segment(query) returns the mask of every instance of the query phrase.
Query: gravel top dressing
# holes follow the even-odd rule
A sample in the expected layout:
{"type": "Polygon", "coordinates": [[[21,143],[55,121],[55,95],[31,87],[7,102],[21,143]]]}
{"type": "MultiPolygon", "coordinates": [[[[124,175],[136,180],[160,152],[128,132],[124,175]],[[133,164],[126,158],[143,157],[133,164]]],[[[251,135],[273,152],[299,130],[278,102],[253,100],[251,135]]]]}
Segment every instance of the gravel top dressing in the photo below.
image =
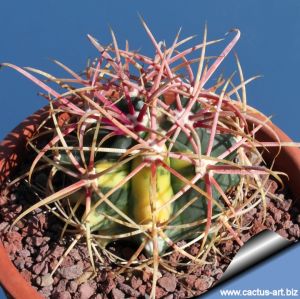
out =
{"type": "MultiPolygon", "coordinates": [[[[65,258],[62,264],[51,278],[50,274],[60,257],[64,254],[65,248],[72,240],[66,238],[60,239],[60,232],[63,226],[52,213],[40,209],[23,219],[9,233],[9,228],[11,221],[34,201],[34,196],[20,184],[13,192],[2,196],[0,202],[0,223],[1,239],[13,262],[24,278],[46,298],[79,298],[83,299],[94,298],[146,298],[151,291],[152,277],[151,273],[135,270],[118,275],[118,267],[111,265],[107,262],[107,267],[100,269],[96,277],[93,273],[88,256],[87,249],[84,244],[77,244],[65,258]]],[[[157,298],[189,298],[203,293],[210,288],[219,280],[239,248],[237,242],[230,239],[218,245],[218,253],[210,252],[207,260],[209,264],[201,266],[190,263],[189,266],[179,266],[187,258],[176,252],[171,254],[168,258],[168,262],[172,265],[177,265],[177,271],[182,274],[177,277],[172,273],[160,268],[156,292],[157,298]]],[[[277,199],[267,198],[267,213],[265,223],[263,224],[263,210],[261,204],[244,215],[242,225],[250,228],[241,233],[241,238],[243,242],[265,229],[269,229],[275,231],[285,238],[295,241],[300,238],[300,224],[299,210],[293,203],[286,193],[280,193],[277,199]]],[[[108,245],[111,251],[128,260],[136,249],[133,244],[126,242],[116,242],[108,245]]],[[[199,244],[194,244],[186,250],[195,257],[199,251],[199,244]]],[[[278,185],[273,181],[269,181],[269,187],[275,191],[278,185]]],[[[142,253],[139,258],[145,258],[142,253]]],[[[177,245],[183,245],[183,241],[177,245]]]]}

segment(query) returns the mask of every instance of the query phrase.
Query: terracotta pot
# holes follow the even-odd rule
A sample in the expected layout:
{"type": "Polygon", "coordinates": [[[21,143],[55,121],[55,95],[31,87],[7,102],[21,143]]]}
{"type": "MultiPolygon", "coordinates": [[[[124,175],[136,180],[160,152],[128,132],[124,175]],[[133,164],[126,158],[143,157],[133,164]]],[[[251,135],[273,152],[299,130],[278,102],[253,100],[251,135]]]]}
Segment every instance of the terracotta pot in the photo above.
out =
{"type": "MultiPolygon", "coordinates": [[[[25,120],[10,133],[6,137],[0,144],[0,181],[1,185],[13,174],[26,151],[26,141],[30,138],[47,111],[47,108],[43,108],[25,120]]],[[[0,242],[0,282],[7,292],[13,297],[17,299],[29,298],[33,299],[41,297],[19,273],[10,260],[2,244],[0,242]]],[[[289,180],[287,183],[293,196],[297,197],[300,193],[300,186],[299,182],[300,172],[300,149],[293,147],[283,147],[274,165],[274,170],[279,170],[289,174],[289,180]]],[[[257,136],[257,139],[262,141],[277,141],[270,129],[264,127],[257,136]]],[[[269,125],[277,134],[280,140],[284,142],[290,142],[291,139],[270,121],[269,125]]],[[[254,116],[263,121],[267,119],[265,116],[253,108],[249,108],[249,112],[254,116]]],[[[265,155],[266,161],[272,161],[272,154],[277,153],[276,149],[273,149],[265,155]]]]}
{"type": "MultiPolygon", "coordinates": [[[[294,196],[294,198],[298,198],[300,193],[300,186],[299,182],[300,174],[300,147],[282,147],[280,152],[278,156],[275,161],[273,169],[279,171],[286,173],[288,177],[282,176],[283,181],[290,191],[292,196],[294,196]]],[[[257,140],[267,142],[277,142],[278,139],[282,142],[292,142],[292,140],[279,128],[273,123],[270,121],[267,122],[268,126],[263,127],[256,136],[257,140]],[[277,140],[274,135],[274,131],[278,137],[277,140]]],[[[266,151],[264,152],[263,156],[267,164],[271,164],[274,158],[278,153],[278,147],[271,147],[266,151]]],[[[248,107],[247,113],[263,122],[265,122],[267,118],[266,116],[254,108],[252,107],[248,107]]]]}
{"type": "MultiPolygon", "coordinates": [[[[47,109],[43,108],[26,119],[11,132],[5,138],[0,144],[0,179],[1,189],[6,180],[13,175],[21,160],[24,153],[26,153],[26,141],[30,138],[37,128],[38,125],[41,121],[47,109]]],[[[2,243],[0,241],[0,283],[4,288],[6,292],[14,298],[19,299],[23,298],[40,299],[42,298],[36,290],[32,288],[30,284],[22,277],[11,261],[2,243]]]]}

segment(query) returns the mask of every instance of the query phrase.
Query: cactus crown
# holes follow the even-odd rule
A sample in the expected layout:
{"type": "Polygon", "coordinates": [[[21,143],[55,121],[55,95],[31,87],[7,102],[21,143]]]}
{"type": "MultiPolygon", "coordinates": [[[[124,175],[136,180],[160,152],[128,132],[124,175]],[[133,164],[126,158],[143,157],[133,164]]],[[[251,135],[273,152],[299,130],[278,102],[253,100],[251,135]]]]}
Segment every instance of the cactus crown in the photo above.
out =
{"type": "MultiPolygon", "coordinates": [[[[92,266],[96,269],[95,256],[100,264],[104,256],[124,269],[152,267],[154,290],[159,265],[169,270],[173,267],[164,259],[174,251],[180,252],[191,263],[204,264],[207,256],[223,239],[233,238],[242,246],[239,234],[241,228],[240,219],[244,213],[265,199],[264,185],[270,173],[279,179],[276,173],[259,164],[263,161],[257,147],[264,145],[255,141],[255,134],[266,124],[259,122],[252,128],[248,124],[251,117],[247,112],[245,85],[254,78],[245,80],[238,61],[240,84],[234,86],[231,78],[225,79],[221,77],[209,87],[209,80],[240,38],[240,32],[236,28],[231,32],[234,36],[219,56],[214,58],[206,59],[206,48],[222,40],[207,41],[207,31],[205,27],[203,42],[181,51],[177,49],[193,38],[179,39],[179,32],[170,48],[161,42],[157,43],[146,23],[141,21],[154,47],[155,53],[153,58],[130,50],[127,42],[125,50],[120,49],[112,31],[112,45],[105,47],[88,34],[89,39],[99,52],[99,56],[89,64],[83,74],[79,75],[61,63],[56,61],[71,77],[67,79],[62,79],[33,68],[20,68],[11,64],[2,64],[20,72],[46,91],[43,95],[49,102],[49,113],[29,142],[36,155],[28,171],[23,175],[40,196],[40,200],[16,219],[14,223],[35,209],[44,206],[65,223],[63,233],[73,234],[74,240],[67,251],[81,240],[87,244],[92,266]],[[137,246],[136,252],[128,261],[107,250],[106,245],[110,242],[123,239],[134,242],[137,246]],[[62,87],[66,92],[59,93],[31,74],[40,75],[62,87]],[[199,244],[199,253],[193,257],[187,249],[191,244],[199,244]],[[187,57],[199,51],[199,58],[193,59],[187,57]],[[142,251],[146,252],[147,258],[137,259],[142,251]],[[193,65],[197,65],[197,71],[193,72],[193,65]],[[251,190],[252,196],[246,196],[251,190]]],[[[61,259],[53,273],[61,263],[61,259]]]]}

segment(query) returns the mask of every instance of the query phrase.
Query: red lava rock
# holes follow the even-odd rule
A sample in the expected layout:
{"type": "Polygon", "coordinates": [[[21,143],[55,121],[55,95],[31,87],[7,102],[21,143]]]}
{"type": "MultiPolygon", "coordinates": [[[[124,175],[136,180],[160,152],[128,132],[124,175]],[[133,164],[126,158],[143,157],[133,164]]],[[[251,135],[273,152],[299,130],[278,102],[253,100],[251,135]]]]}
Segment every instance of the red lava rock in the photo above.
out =
{"type": "Polygon", "coordinates": [[[37,217],[39,222],[40,227],[43,228],[46,226],[46,215],[43,213],[39,213],[37,217]]]}
{"type": "Polygon", "coordinates": [[[212,276],[215,276],[221,273],[223,273],[223,271],[219,268],[215,268],[211,273],[212,276]]]}
{"type": "Polygon", "coordinates": [[[118,284],[122,284],[126,281],[125,280],[124,276],[120,275],[116,275],[115,280],[116,278],[116,283],[118,284]]]}
{"type": "Polygon", "coordinates": [[[138,297],[139,295],[139,293],[134,289],[128,285],[126,284],[119,284],[118,286],[120,290],[124,292],[126,294],[132,297],[138,297]]]}
{"type": "Polygon", "coordinates": [[[9,242],[8,246],[9,245],[7,249],[9,249],[9,253],[13,253],[14,254],[17,252],[21,251],[23,248],[22,242],[22,238],[21,234],[15,231],[12,231],[7,233],[7,239],[9,242]]]}
{"type": "Polygon", "coordinates": [[[5,221],[7,221],[6,217],[9,212],[9,209],[5,206],[3,207],[2,207],[0,211],[0,215],[4,218],[5,221]]]}
{"type": "Polygon", "coordinates": [[[77,264],[69,267],[65,267],[60,269],[59,272],[63,278],[70,280],[71,279],[75,279],[82,275],[83,271],[83,269],[82,265],[79,265],[77,264]]]}
{"type": "Polygon", "coordinates": [[[197,278],[197,276],[195,275],[187,275],[187,276],[184,280],[186,285],[192,287],[194,283],[197,278]]]}
{"type": "Polygon", "coordinates": [[[88,282],[93,289],[96,290],[97,290],[97,284],[95,280],[89,280],[88,282]]]}
{"type": "Polygon", "coordinates": [[[31,268],[33,263],[32,260],[31,255],[29,258],[28,256],[25,260],[25,265],[27,268],[31,268]]]}
{"type": "Polygon", "coordinates": [[[277,207],[287,212],[287,210],[288,212],[292,204],[292,200],[290,199],[284,199],[282,200],[278,200],[276,203],[277,207]]]}
{"type": "Polygon", "coordinates": [[[173,252],[170,256],[170,263],[172,266],[176,266],[177,265],[179,261],[182,256],[180,253],[175,251],[176,252],[173,252]]]}
{"type": "Polygon", "coordinates": [[[44,294],[44,297],[49,298],[51,294],[53,289],[52,285],[44,287],[39,291],[43,296],[44,294]]]}
{"type": "Polygon", "coordinates": [[[252,228],[251,229],[252,234],[255,235],[262,231],[266,229],[266,226],[259,221],[255,220],[252,228]]]}
{"type": "Polygon", "coordinates": [[[289,220],[288,220],[283,223],[282,224],[284,229],[289,229],[291,226],[292,228],[293,222],[289,220]]]}
{"type": "Polygon", "coordinates": [[[33,245],[39,247],[44,243],[48,242],[50,238],[48,237],[40,237],[36,236],[38,237],[33,237],[32,240],[33,245]]]}
{"type": "Polygon", "coordinates": [[[70,299],[72,298],[70,293],[67,291],[61,291],[63,292],[58,292],[56,293],[52,296],[50,297],[53,299],[70,299]]]}
{"type": "Polygon", "coordinates": [[[120,290],[115,288],[113,290],[112,288],[111,295],[113,299],[121,299],[125,298],[125,294],[120,290]]]}
{"type": "Polygon", "coordinates": [[[219,271],[221,272],[219,273],[214,276],[216,280],[216,281],[220,280],[223,275],[223,271],[219,271]]]}
{"type": "Polygon", "coordinates": [[[78,283],[77,282],[73,280],[74,281],[70,281],[68,284],[67,289],[70,293],[75,293],[78,287],[78,283]]]}
{"type": "Polygon", "coordinates": [[[48,266],[49,264],[49,271],[53,271],[55,267],[57,264],[58,260],[57,259],[53,259],[51,256],[48,261],[49,261],[48,266]]]}
{"type": "Polygon", "coordinates": [[[16,205],[14,206],[13,207],[13,212],[17,214],[19,214],[22,210],[22,205],[16,205]]]}
{"type": "Polygon", "coordinates": [[[27,237],[25,240],[26,244],[31,245],[33,245],[32,237],[27,237]]]}
{"type": "Polygon", "coordinates": [[[142,285],[142,281],[139,277],[133,276],[132,277],[130,282],[133,289],[137,289],[142,285]]]}
{"type": "Polygon", "coordinates": [[[56,287],[56,291],[58,292],[62,292],[66,290],[66,286],[68,281],[66,279],[63,279],[59,280],[59,281],[56,287]]]}
{"type": "Polygon", "coordinates": [[[203,274],[207,276],[211,276],[212,274],[212,269],[207,267],[206,266],[203,272],[203,274]]]}
{"type": "MultiPolygon", "coordinates": [[[[274,230],[276,229],[275,225],[276,223],[275,219],[271,216],[270,215],[266,217],[265,225],[269,228],[269,229],[274,230]]],[[[279,220],[281,217],[281,213],[279,216],[279,220]]]]}
{"type": "Polygon", "coordinates": [[[197,245],[193,244],[190,248],[190,254],[194,256],[196,256],[199,252],[199,247],[197,245]]]}
{"type": "Polygon", "coordinates": [[[243,223],[243,224],[247,225],[253,221],[254,217],[255,216],[251,215],[249,212],[245,214],[242,219],[243,223]]]}
{"type": "Polygon", "coordinates": [[[144,296],[146,292],[146,285],[141,285],[138,289],[138,290],[142,296],[144,296]]]}
{"type": "Polygon", "coordinates": [[[73,248],[70,252],[71,253],[69,253],[72,258],[76,261],[80,261],[82,259],[80,255],[78,250],[73,248]]]}
{"type": "Polygon", "coordinates": [[[31,272],[26,269],[25,269],[20,272],[24,279],[28,282],[30,282],[31,278],[31,272]]]}
{"type": "Polygon", "coordinates": [[[47,274],[48,272],[49,274],[49,267],[48,263],[45,263],[45,266],[41,273],[43,275],[47,274]]]}
{"type": "Polygon", "coordinates": [[[162,299],[173,299],[174,297],[174,295],[172,294],[170,294],[166,296],[162,299]]]}
{"type": "Polygon", "coordinates": [[[29,250],[25,249],[23,249],[19,251],[18,254],[20,257],[25,258],[30,256],[30,254],[29,250]]]}
{"type": "Polygon", "coordinates": [[[288,213],[284,213],[283,215],[282,213],[281,222],[282,223],[286,221],[290,221],[291,219],[291,215],[288,213]]]}
{"type": "Polygon", "coordinates": [[[274,217],[275,221],[278,222],[280,221],[281,217],[282,211],[276,207],[273,203],[270,203],[268,207],[268,209],[274,217]]]}
{"type": "Polygon", "coordinates": [[[106,280],[101,283],[99,283],[100,288],[106,293],[108,294],[113,288],[115,288],[116,285],[115,284],[113,277],[108,273],[106,280]]]}
{"type": "Polygon", "coordinates": [[[204,291],[208,288],[208,284],[207,280],[202,278],[198,278],[195,282],[194,285],[195,289],[200,291],[204,291]]]}
{"type": "Polygon", "coordinates": [[[41,274],[46,269],[48,273],[48,264],[45,263],[45,261],[40,262],[42,263],[38,263],[34,264],[34,266],[32,268],[33,273],[37,274],[41,274]]]}
{"type": "Polygon", "coordinates": [[[281,219],[282,215],[281,211],[279,209],[276,213],[275,212],[273,216],[276,223],[279,223],[281,219]]]}
{"type": "Polygon", "coordinates": [[[167,291],[170,292],[174,292],[174,291],[176,288],[177,281],[175,276],[171,275],[169,276],[165,276],[158,279],[158,285],[159,285],[167,291]]]}
{"type": "Polygon", "coordinates": [[[186,296],[186,291],[184,289],[180,289],[180,291],[179,289],[177,293],[176,291],[176,299],[186,298],[190,297],[194,297],[193,295],[195,294],[191,294],[188,296],[186,296]]]}
{"type": "Polygon", "coordinates": [[[61,276],[60,275],[56,276],[58,275],[54,275],[53,278],[53,285],[56,285],[54,286],[58,285],[59,281],[61,280],[61,276]]]}
{"type": "Polygon", "coordinates": [[[150,281],[148,280],[151,278],[152,274],[151,273],[147,271],[143,271],[143,275],[142,278],[144,282],[150,281]]]}
{"type": "Polygon", "coordinates": [[[250,233],[246,233],[241,236],[241,240],[244,242],[246,242],[251,238],[251,234],[250,233]]]}
{"type": "Polygon", "coordinates": [[[0,196],[0,206],[3,206],[7,204],[8,200],[7,196],[0,196]]]}
{"type": "MultiPolygon", "coordinates": [[[[89,259],[86,258],[83,260],[78,261],[78,263],[83,263],[83,268],[86,269],[92,268],[91,267],[91,263],[89,259]]],[[[82,256],[88,257],[89,255],[87,254],[85,255],[82,256]]]]}
{"type": "Polygon", "coordinates": [[[227,241],[222,244],[222,249],[225,254],[229,254],[233,252],[233,241],[231,240],[225,240],[227,241]]]}
{"type": "Polygon", "coordinates": [[[44,287],[49,286],[53,284],[53,279],[51,275],[49,274],[45,274],[47,275],[39,276],[37,277],[36,280],[37,285],[44,287]]]}
{"type": "Polygon", "coordinates": [[[36,222],[35,219],[31,219],[31,221],[29,222],[27,227],[25,227],[26,234],[29,235],[27,234],[38,236],[42,236],[42,234],[40,230],[39,226],[36,222]]]}
{"type": "Polygon", "coordinates": [[[38,256],[36,257],[36,261],[38,262],[42,262],[40,261],[44,260],[45,256],[47,253],[49,249],[49,245],[47,244],[41,247],[40,248],[38,256]]]}
{"type": "MultiPolygon", "coordinates": [[[[74,265],[74,260],[70,257],[72,256],[67,255],[66,258],[65,256],[61,265],[63,267],[70,267],[74,265]]],[[[76,264],[82,268],[84,268],[83,261],[80,261],[76,264]]]]}
{"type": "Polygon", "coordinates": [[[0,223],[0,231],[2,232],[6,232],[9,227],[9,223],[7,222],[4,222],[0,223]]]}
{"type": "Polygon", "coordinates": [[[13,256],[16,252],[17,250],[15,246],[13,246],[15,245],[8,242],[3,242],[3,244],[7,252],[11,257],[12,259],[13,257],[13,256]]]}
{"type": "Polygon", "coordinates": [[[254,208],[252,209],[246,213],[252,216],[255,216],[256,215],[258,210],[256,209],[258,208],[254,208]]]}
{"type": "Polygon", "coordinates": [[[107,272],[104,270],[100,271],[99,271],[96,277],[96,281],[99,282],[103,282],[107,280],[108,278],[107,272]]]}
{"type": "Polygon", "coordinates": [[[278,186],[277,182],[272,180],[268,180],[265,186],[269,191],[270,192],[274,194],[278,188],[278,186]]]}
{"type": "Polygon", "coordinates": [[[17,257],[13,262],[16,267],[21,270],[24,269],[25,264],[25,260],[21,257],[17,257]]]}
{"type": "Polygon", "coordinates": [[[142,253],[138,256],[138,260],[143,261],[148,258],[142,253]]]}
{"type": "Polygon", "coordinates": [[[81,284],[78,289],[78,291],[80,295],[80,299],[88,299],[95,293],[95,289],[87,282],[86,282],[82,284],[81,284]]]}
{"type": "Polygon", "coordinates": [[[30,255],[33,254],[35,255],[37,251],[36,247],[34,247],[31,245],[26,244],[24,248],[30,252],[30,255]]]}
{"type": "Polygon", "coordinates": [[[289,228],[288,230],[289,234],[293,236],[298,239],[299,237],[300,239],[300,230],[299,226],[294,224],[294,225],[289,228]]]}
{"type": "Polygon", "coordinates": [[[286,238],[288,238],[288,234],[286,230],[285,229],[281,229],[277,231],[278,234],[284,238],[288,239],[286,238]]]}
{"type": "Polygon", "coordinates": [[[65,248],[64,250],[64,247],[57,245],[51,253],[52,256],[58,258],[62,256],[64,252],[65,248]]]}
{"type": "Polygon", "coordinates": [[[156,297],[157,298],[161,298],[165,296],[166,294],[167,296],[167,290],[166,292],[163,288],[159,287],[156,287],[155,291],[156,297]]]}

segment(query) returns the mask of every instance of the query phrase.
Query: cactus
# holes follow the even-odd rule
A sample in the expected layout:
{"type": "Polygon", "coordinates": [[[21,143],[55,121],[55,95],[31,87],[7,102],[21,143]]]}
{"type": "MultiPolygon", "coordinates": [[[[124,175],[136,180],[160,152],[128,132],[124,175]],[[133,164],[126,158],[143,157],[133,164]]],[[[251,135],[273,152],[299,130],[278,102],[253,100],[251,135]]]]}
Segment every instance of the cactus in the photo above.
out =
{"type": "MultiPolygon", "coordinates": [[[[234,87],[231,76],[227,81],[221,77],[210,87],[204,87],[239,39],[239,29],[232,30],[235,35],[222,52],[212,63],[205,56],[207,47],[221,41],[207,41],[207,29],[205,28],[203,42],[178,52],[178,48],[192,38],[179,39],[179,32],[169,49],[162,42],[158,43],[144,21],[141,21],[154,46],[155,54],[152,58],[134,51],[120,49],[112,31],[113,46],[104,47],[93,37],[87,36],[100,54],[86,69],[84,78],[57,61],[73,78],[64,80],[33,68],[21,68],[11,64],[1,64],[16,70],[45,90],[47,94],[43,95],[49,102],[49,114],[29,143],[36,155],[26,175],[33,188],[38,185],[41,200],[20,215],[13,224],[37,208],[46,206],[66,224],[61,235],[67,232],[74,235],[74,241],[66,251],[70,250],[79,241],[86,242],[92,266],[96,269],[94,260],[105,255],[115,264],[124,267],[124,259],[110,253],[106,247],[108,243],[123,239],[137,244],[138,249],[131,259],[125,262],[125,269],[153,265],[153,298],[159,266],[165,267],[160,261],[173,251],[177,251],[187,258],[203,265],[208,252],[225,238],[232,238],[241,245],[244,244],[239,237],[240,219],[245,211],[255,206],[261,198],[245,196],[245,190],[250,190],[264,200],[265,192],[263,187],[269,174],[279,179],[278,174],[260,165],[262,161],[258,148],[264,144],[255,141],[255,135],[265,124],[260,122],[252,129],[246,123],[251,118],[247,113],[245,85],[254,78],[245,81],[238,61],[241,83],[234,87]],[[40,75],[64,88],[66,93],[60,94],[32,74],[40,75]],[[199,254],[195,257],[191,256],[185,248],[194,243],[201,243],[199,254]],[[138,260],[137,256],[143,251],[147,254],[147,260],[138,260]],[[200,50],[199,59],[186,58],[200,50]],[[72,87],[72,82],[80,84],[80,88],[72,87]],[[197,63],[197,72],[193,71],[192,65],[197,63]],[[188,245],[178,245],[184,239],[188,245]],[[242,98],[238,95],[242,89],[242,98]]],[[[52,273],[52,275],[62,262],[63,256],[52,273]]]]}

